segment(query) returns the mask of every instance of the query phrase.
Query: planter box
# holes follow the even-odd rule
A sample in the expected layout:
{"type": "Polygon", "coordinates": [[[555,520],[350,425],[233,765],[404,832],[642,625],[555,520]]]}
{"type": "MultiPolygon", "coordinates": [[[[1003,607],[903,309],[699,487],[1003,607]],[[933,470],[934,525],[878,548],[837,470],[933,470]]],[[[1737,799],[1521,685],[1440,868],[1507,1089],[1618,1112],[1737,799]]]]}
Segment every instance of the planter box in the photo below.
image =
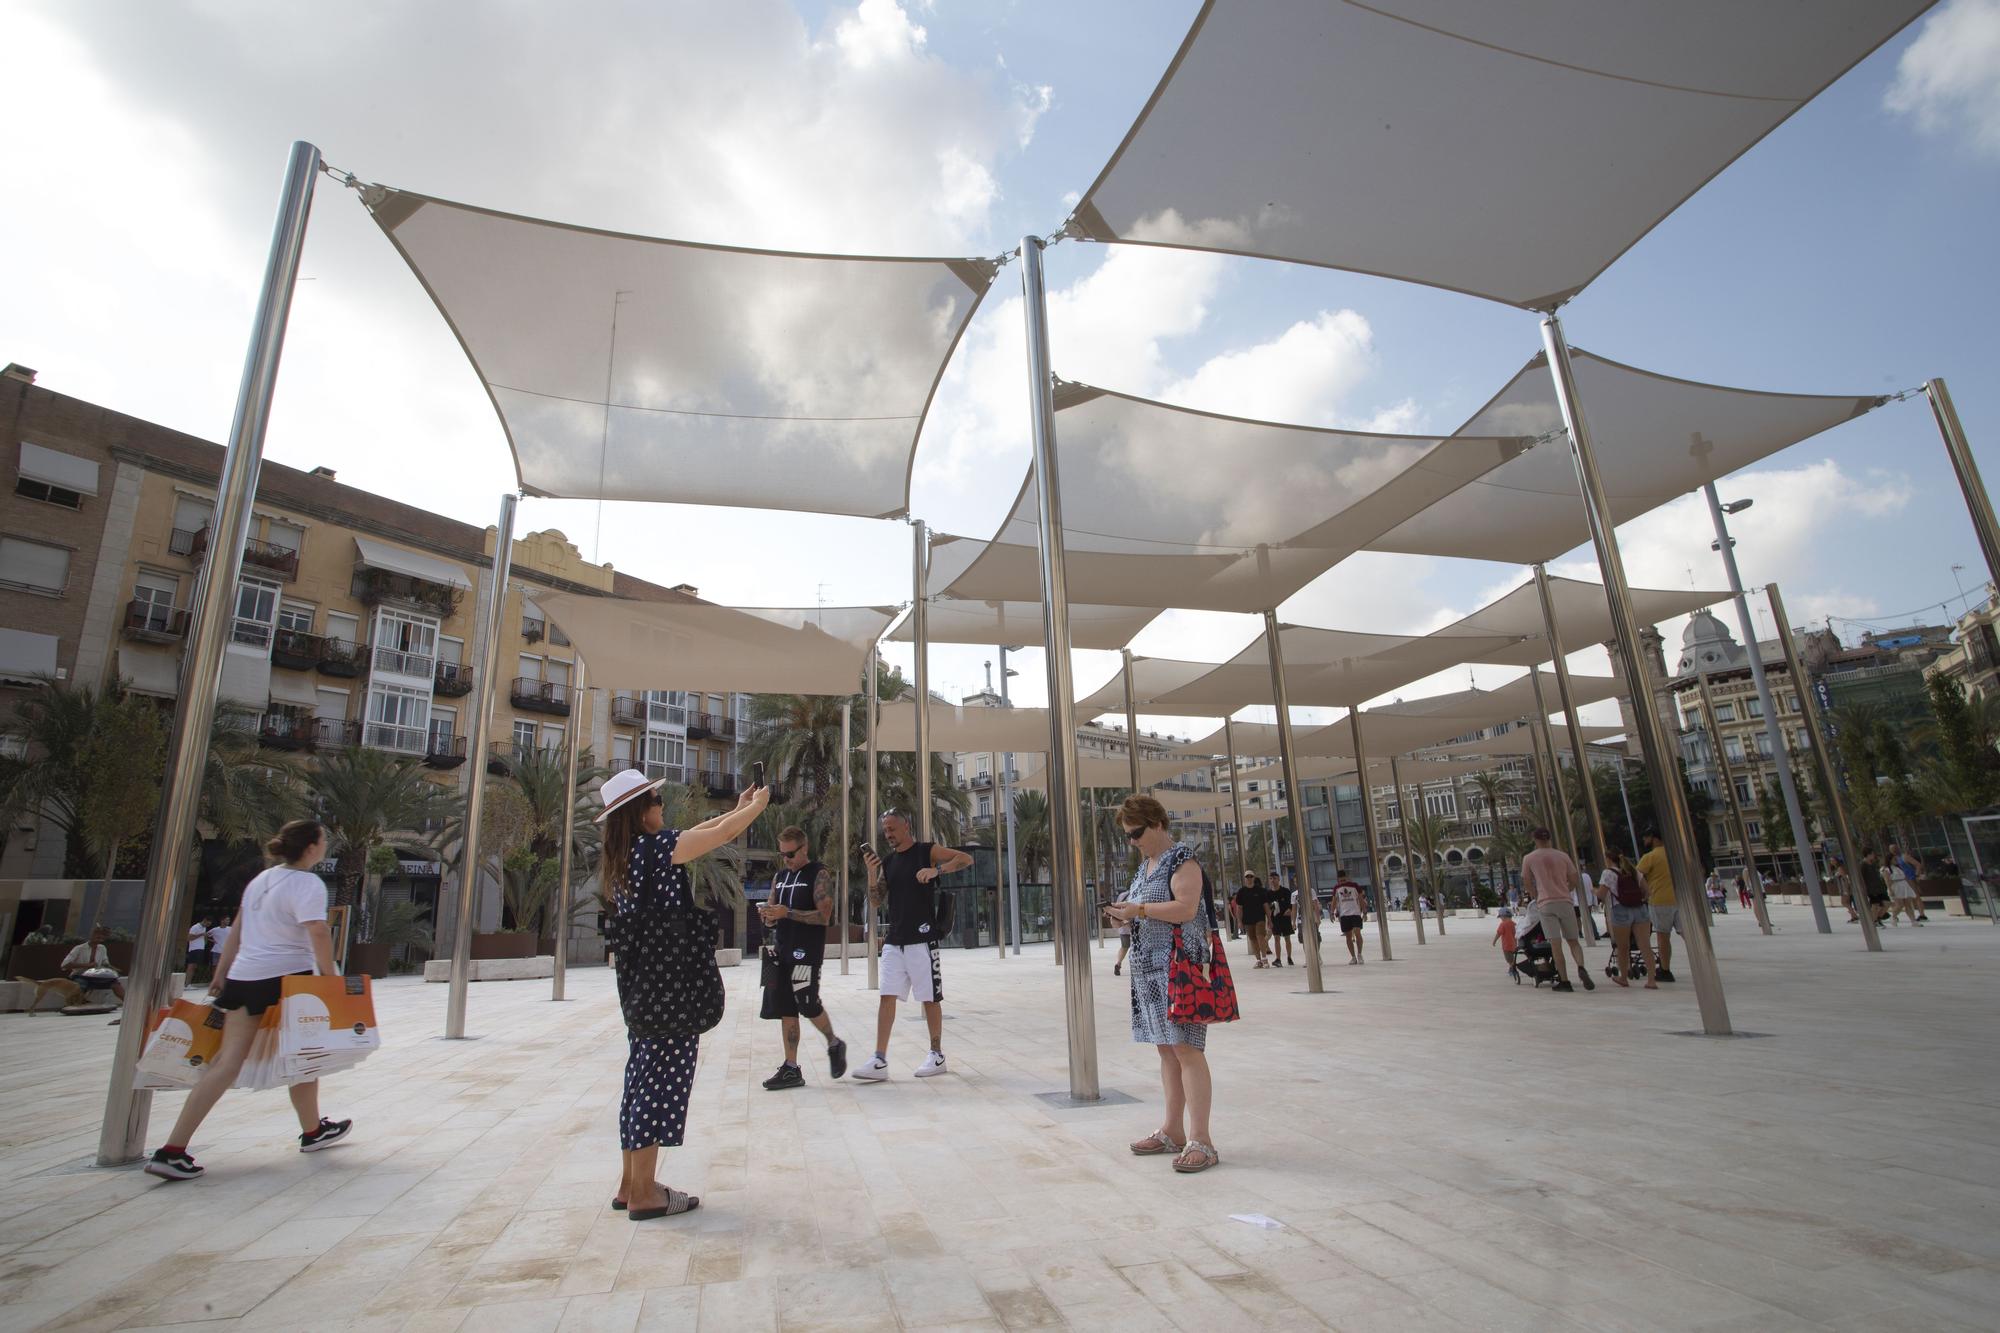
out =
{"type": "MultiPolygon", "coordinates": [[[[468,964],[468,981],[495,981],[552,978],[554,970],[553,956],[543,956],[476,960],[468,964]]],[[[431,959],[424,966],[423,977],[426,982],[449,982],[451,966],[450,959],[431,959]]]]}
{"type": "Polygon", "coordinates": [[[499,933],[476,933],[472,936],[470,958],[476,960],[527,959],[536,956],[539,941],[530,932],[503,932],[499,933]]]}
{"type": "Polygon", "coordinates": [[[347,948],[345,975],[354,976],[364,975],[379,979],[390,975],[390,970],[392,948],[389,944],[371,942],[365,943],[351,942],[347,948]]]}
{"type": "Polygon", "coordinates": [[[14,947],[9,954],[7,970],[10,975],[45,980],[62,976],[61,962],[73,946],[67,945],[32,945],[22,944],[14,947]]]}

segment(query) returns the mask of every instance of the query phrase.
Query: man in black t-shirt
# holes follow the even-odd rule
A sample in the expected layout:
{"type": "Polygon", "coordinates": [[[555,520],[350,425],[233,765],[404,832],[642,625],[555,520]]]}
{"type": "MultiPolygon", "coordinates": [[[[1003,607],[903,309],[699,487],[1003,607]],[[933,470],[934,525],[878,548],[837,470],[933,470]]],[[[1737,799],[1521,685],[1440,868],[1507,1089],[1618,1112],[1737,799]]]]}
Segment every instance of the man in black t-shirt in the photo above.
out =
{"type": "Polygon", "coordinates": [[[1268,966],[1265,958],[1268,929],[1266,913],[1270,897],[1257,875],[1245,870],[1243,877],[1243,885],[1234,896],[1237,911],[1249,940],[1249,950],[1258,969],[1268,966]]]}
{"type": "Polygon", "coordinates": [[[877,1081],[888,1078],[887,1050],[899,999],[911,998],[923,1003],[931,1049],[915,1076],[930,1077],[946,1072],[941,1046],[942,1032],[940,937],[946,924],[937,920],[939,875],[970,867],[972,856],[939,844],[915,841],[907,815],[893,810],[881,816],[881,830],[890,850],[885,860],[870,846],[863,845],[871,910],[887,907],[888,929],[880,954],[877,1043],[872,1059],[854,1071],[855,1079],[877,1081]]]}
{"type": "Polygon", "coordinates": [[[832,912],[833,872],[808,856],[806,831],[794,825],[783,829],[778,836],[779,869],[774,876],[769,900],[758,908],[762,923],[772,934],[765,947],[761,1018],[781,1020],[785,1058],[777,1072],[762,1085],[769,1091],[804,1086],[803,1074],[797,1059],[802,1015],[827,1039],[831,1078],[840,1079],[847,1070],[846,1044],[836,1037],[818,993],[827,927],[832,912]]]}

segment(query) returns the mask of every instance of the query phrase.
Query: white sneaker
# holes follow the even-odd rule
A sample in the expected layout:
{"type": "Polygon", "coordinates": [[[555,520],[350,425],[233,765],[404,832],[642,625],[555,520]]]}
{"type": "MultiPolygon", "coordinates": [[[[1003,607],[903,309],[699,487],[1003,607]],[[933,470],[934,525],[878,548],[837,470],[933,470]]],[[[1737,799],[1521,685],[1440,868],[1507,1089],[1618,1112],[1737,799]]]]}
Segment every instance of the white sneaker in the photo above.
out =
{"type": "Polygon", "coordinates": [[[881,1055],[875,1055],[863,1064],[851,1071],[851,1078],[864,1081],[883,1081],[889,1077],[889,1065],[881,1055]]]}
{"type": "Polygon", "coordinates": [[[927,1056],[924,1062],[914,1071],[917,1078],[927,1078],[947,1073],[945,1058],[941,1052],[933,1050],[927,1056]]]}

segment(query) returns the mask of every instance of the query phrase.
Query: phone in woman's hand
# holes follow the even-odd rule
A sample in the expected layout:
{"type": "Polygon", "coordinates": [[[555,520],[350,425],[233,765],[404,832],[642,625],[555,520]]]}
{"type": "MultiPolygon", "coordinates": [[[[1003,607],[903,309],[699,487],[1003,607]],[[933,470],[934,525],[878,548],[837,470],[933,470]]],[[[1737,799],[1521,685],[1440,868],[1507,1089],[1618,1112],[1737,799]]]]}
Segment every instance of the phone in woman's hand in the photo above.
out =
{"type": "Polygon", "coordinates": [[[759,761],[753,763],[752,787],[758,787],[765,786],[765,764],[759,761]]]}

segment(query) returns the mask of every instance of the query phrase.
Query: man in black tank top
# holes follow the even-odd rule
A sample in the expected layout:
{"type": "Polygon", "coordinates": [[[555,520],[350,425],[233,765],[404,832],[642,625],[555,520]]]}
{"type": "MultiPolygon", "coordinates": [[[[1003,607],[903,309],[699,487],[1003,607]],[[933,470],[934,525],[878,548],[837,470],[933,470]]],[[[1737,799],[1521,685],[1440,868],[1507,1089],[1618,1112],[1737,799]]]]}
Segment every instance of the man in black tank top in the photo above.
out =
{"type": "Polygon", "coordinates": [[[760,917],[769,934],[763,953],[763,998],[760,1017],[781,1021],[785,1056],[777,1072],[762,1085],[770,1091],[804,1086],[803,1073],[797,1061],[801,1015],[810,1021],[827,1040],[831,1077],[838,1080],[846,1071],[846,1044],[837,1038],[818,994],[827,927],[832,917],[833,871],[808,856],[805,830],[792,825],[778,834],[779,867],[774,876],[769,900],[758,908],[760,917]]]}
{"type": "Polygon", "coordinates": [[[932,1049],[915,1073],[919,1078],[943,1074],[940,942],[946,923],[938,921],[938,876],[971,866],[971,856],[942,845],[915,841],[907,816],[892,810],[881,817],[881,829],[890,849],[886,859],[865,844],[862,850],[867,869],[871,910],[887,905],[888,929],[880,954],[877,1046],[872,1058],[854,1071],[857,1079],[876,1082],[888,1076],[887,1049],[899,998],[912,998],[923,1004],[932,1049]]]}

